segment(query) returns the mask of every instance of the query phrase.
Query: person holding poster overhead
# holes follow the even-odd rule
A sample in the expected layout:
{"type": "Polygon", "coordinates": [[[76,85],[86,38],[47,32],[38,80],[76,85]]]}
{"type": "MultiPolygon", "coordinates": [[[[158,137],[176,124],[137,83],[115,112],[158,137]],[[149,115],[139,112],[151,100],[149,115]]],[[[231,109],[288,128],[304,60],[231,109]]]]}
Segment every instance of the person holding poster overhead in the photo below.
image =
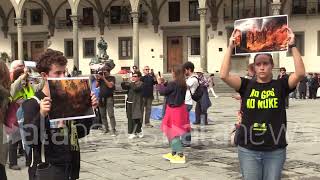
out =
{"type": "Polygon", "coordinates": [[[237,136],[238,154],[242,176],[246,180],[280,180],[281,174],[286,157],[286,131],[287,121],[285,105],[285,99],[287,95],[295,89],[299,81],[303,79],[305,74],[305,67],[299,51],[295,44],[294,34],[290,28],[287,28],[288,36],[288,45],[289,49],[292,53],[295,68],[295,72],[290,75],[289,78],[285,78],[276,80],[272,79],[273,60],[271,54],[264,53],[258,54],[254,57],[254,67],[256,78],[250,80],[236,75],[230,74],[231,62],[231,56],[232,52],[235,47],[236,29],[232,34],[229,41],[229,46],[224,57],[220,72],[221,79],[238,92],[240,93],[242,102],[241,108],[242,114],[242,121],[239,127],[239,135],[237,136]]]}
{"type": "MultiPolygon", "coordinates": [[[[88,135],[92,123],[92,119],[84,119],[73,121],[60,121],[54,122],[50,121],[48,115],[52,108],[51,103],[50,92],[47,81],[42,91],[37,92],[34,97],[26,101],[22,104],[24,113],[24,127],[26,142],[33,149],[27,155],[31,157],[32,161],[29,165],[28,174],[29,172],[29,180],[56,179],[66,179],[74,180],[79,178],[80,164],[80,149],[78,139],[88,135]]],[[[67,62],[67,60],[63,53],[55,50],[48,49],[41,55],[37,61],[37,70],[46,81],[49,78],[61,78],[65,77],[65,73],[67,62]]],[[[96,109],[98,102],[94,94],[91,92],[91,105],[96,109]]]]}

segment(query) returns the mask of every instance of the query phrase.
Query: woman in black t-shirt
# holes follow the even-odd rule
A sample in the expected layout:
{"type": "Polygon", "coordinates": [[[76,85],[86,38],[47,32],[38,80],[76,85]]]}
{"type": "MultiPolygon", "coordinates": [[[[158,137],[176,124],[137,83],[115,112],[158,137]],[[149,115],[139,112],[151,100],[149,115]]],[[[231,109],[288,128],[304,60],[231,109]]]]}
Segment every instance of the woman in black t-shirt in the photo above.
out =
{"type": "Polygon", "coordinates": [[[257,54],[254,58],[254,67],[256,78],[251,80],[230,74],[231,60],[231,55],[235,45],[234,41],[237,38],[234,31],[230,38],[230,42],[222,64],[220,72],[221,79],[234,89],[240,93],[242,102],[241,106],[242,116],[242,121],[239,127],[239,134],[237,138],[238,146],[238,153],[242,175],[245,180],[259,180],[280,179],[283,167],[286,157],[286,130],[287,124],[285,104],[285,99],[290,92],[294,90],[300,80],[304,78],[305,70],[304,65],[299,51],[294,44],[294,35],[291,29],[288,28],[288,40],[289,48],[292,52],[295,68],[295,73],[292,73],[289,78],[274,80],[272,78],[272,70],[274,66],[271,54],[257,54]]]}

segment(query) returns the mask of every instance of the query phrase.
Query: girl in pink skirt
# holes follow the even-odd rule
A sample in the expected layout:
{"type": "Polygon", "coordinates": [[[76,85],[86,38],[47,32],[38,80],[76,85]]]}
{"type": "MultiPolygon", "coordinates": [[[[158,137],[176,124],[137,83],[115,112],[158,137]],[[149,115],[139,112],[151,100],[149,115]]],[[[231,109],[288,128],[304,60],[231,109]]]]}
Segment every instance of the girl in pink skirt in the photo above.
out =
{"type": "Polygon", "coordinates": [[[161,128],[162,132],[166,135],[169,141],[170,145],[172,149],[172,152],[164,155],[163,156],[166,160],[170,160],[171,163],[185,163],[186,161],[185,154],[184,156],[181,140],[181,136],[191,131],[189,116],[186,106],[184,102],[187,86],[185,80],[183,68],[182,66],[175,66],[172,71],[173,81],[169,82],[165,87],[163,79],[159,77],[158,82],[157,89],[159,90],[160,94],[166,96],[166,109],[164,117],[162,121],[161,128]]]}

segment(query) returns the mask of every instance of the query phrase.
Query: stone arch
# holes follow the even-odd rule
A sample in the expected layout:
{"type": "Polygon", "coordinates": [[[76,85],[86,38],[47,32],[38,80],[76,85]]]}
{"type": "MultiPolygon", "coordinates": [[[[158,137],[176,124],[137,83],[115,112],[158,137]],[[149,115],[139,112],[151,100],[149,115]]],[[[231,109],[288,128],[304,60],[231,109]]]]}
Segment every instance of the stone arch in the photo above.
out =
{"type": "Polygon", "coordinates": [[[142,1],[146,6],[148,8],[152,15],[152,24],[154,27],[154,33],[158,33],[159,26],[160,24],[160,20],[159,18],[162,8],[168,0],[162,0],[159,6],[158,5],[158,0],[151,0],[149,4],[147,0],[142,0],[142,1]]]}

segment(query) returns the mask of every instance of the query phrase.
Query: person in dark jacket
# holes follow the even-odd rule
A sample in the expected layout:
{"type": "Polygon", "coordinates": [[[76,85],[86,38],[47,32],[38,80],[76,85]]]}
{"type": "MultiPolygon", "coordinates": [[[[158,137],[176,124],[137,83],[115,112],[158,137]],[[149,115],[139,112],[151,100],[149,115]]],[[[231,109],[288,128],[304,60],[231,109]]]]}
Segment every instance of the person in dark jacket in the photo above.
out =
{"type": "Polygon", "coordinates": [[[141,79],[141,80],[143,83],[142,93],[143,99],[144,110],[145,114],[144,118],[145,126],[148,127],[153,127],[150,123],[150,119],[152,103],[153,99],[154,99],[153,92],[154,85],[157,84],[153,76],[151,75],[149,66],[145,66],[143,70],[144,75],[141,79]]]}
{"type": "Polygon", "coordinates": [[[317,75],[315,72],[310,80],[310,94],[309,98],[312,99],[316,99],[317,90],[319,86],[318,81],[317,75]]]}
{"type": "Polygon", "coordinates": [[[186,163],[186,158],[183,152],[183,148],[181,138],[183,136],[187,133],[190,133],[191,129],[190,125],[189,116],[185,102],[185,97],[187,89],[187,85],[185,81],[184,70],[183,66],[175,66],[172,71],[173,81],[169,82],[167,86],[164,85],[164,80],[159,77],[158,82],[157,89],[159,90],[160,94],[166,96],[166,108],[164,117],[162,121],[161,128],[162,131],[167,137],[171,146],[172,152],[167,154],[163,155],[163,158],[170,161],[172,163],[186,163]]]}
{"type": "MultiPolygon", "coordinates": [[[[286,72],[286,68],[285,67],[281,67],[280,70],[280,74],[279,74],[277,79],[288,79],[289,77],[289,76],[286,72]]],[[[285,106],[288,110],[289,106],[289,96],[287,96],[285,100],[285,106]]]]}
{"type": "Polygon", "coordinates": [[[305,78],[303,79],[299,82],[299,89],[298,87],[299,91],[299,95],[300,99],[306,99],[307,85],[307,77],[303,77],[305,78]]]}
{"type": "Polygon", "coordinates": [[[142,92],[143,84],[140,80],[141,74],[141,72],[137,71],[138,72],[133,72],[131,82],[122,82],[121,85],[124,90],[128,90],[128,95],[126,101],[126,110],[128,121],[128,138],[131,139],[138,137],[141,138],[144,136],[142,130],[143,107],[143,101],[142,92]]]}
{"type": "MultiPolygon", "coordinates": [[[[37,180],[37,171],[38,165],[44,161],[52,166],[50,170],[54,171],[54,179],[71,180],[79,179],[80,165],[80,149],[78,139],[83,137],[89,134],[90,127],[93,119],[85,119],[74,121],[68,121],[50,122],[48,115],[51,109],[50,91],[47,82],[42,91],[37,92],[33,98],[26,101],[22,104],[22,106],[24,113],[24,127],[26,144],[31,147],[31,151],[27,155],[31,157],[31,162],[28,166],[29,180],[37,180]],[[44,154],[44,159],[40,158],[42,153],[44,154]]],[[[39,57],[37,64],[37,70],[45,80],[48,78],[58,78],[65,77],[65,70],[67,63],[67,59],[64,57],[62,52],[48,49],[39,57]]],[[[94,108],[98,106],[98,101],[93,93],[91,93],[91,103],[94,108]]]]}
{"type": "Polygon", "coordinates": [[[196,115],[196,121],[193,123],[196,124],[208,125],[208,116],[207,111],[208,109],[212,104],[209,98],[208,90],[209,84],[208,80],[204,77],[203,71],[202,68],[198,68],[200,69],[195,70],[198,76],[199,83],[202,87],[204,90],[203,89],[203,94],[199,101],[197,102],[196,103],[195,113],[196,115]]]}
{"type": "Polygon", "coordinates": [[[96,76],[97,82],[97,86],[95,87],[100,87],[99,100],[99,110],[101,117],[101,119],[105,127],[105,133],[109,133],[109,127],[107,119],[107,113],[109,117],[112,130],[111,132],[111,136],[116,136],[116,122],[114,112],[114,100],[113,96],[115,88],[115,78],[114,76],[110,76],[110,71],[105,70],[107,71],[99,72],[96,76]]]}

